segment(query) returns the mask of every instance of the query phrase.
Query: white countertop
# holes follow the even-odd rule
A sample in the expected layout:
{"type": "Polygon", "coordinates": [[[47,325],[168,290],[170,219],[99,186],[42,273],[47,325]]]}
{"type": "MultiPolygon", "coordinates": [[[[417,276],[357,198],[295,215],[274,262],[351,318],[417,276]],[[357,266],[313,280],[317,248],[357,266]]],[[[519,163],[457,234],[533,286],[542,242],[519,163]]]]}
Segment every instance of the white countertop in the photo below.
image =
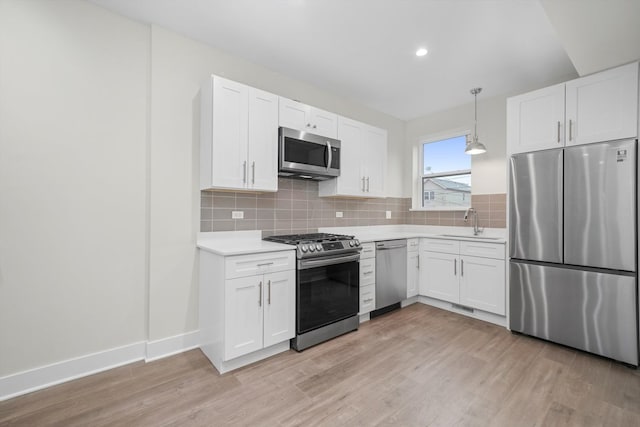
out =
{"type": "Polygon", "coordinates": [[[261,230],[250,230],[252,231],[206,232],[199,233],[197,239],[197,248],[220,255],[227,256],[280,251],[295,250],[295,246],[261,240],[261,230]]]}
{"type": "MultiPolygon", "coordinates": [[[[506,244],[506,229],[485,229],[478,237],[494,237],[495,239],[474,238],[471,227],[422,226],[418,225],[383,225],[379,226],[353,227],[332,227],[320,228],[318,232],[324,232],[353,235],[362,242],[426,237],[500,244],[506,244]],[[452,233],[455,237],[445,235],[452,233]]],[[[224,256],[240,255],[291,250],[295,250],[295,246],[272,242],[263,241],[259,230],[249,231],[209,232],[198,233],[197,247],[203,250],[224,256]]]]}

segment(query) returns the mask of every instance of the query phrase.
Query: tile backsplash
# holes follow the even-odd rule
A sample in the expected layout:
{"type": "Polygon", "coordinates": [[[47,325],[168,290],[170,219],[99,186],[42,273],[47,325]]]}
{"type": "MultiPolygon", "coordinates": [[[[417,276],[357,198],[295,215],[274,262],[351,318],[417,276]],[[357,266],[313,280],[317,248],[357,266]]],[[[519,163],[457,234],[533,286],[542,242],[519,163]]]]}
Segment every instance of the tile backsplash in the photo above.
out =
{"type": "MultiPolygon", "coordinates": [[[[451,225],[461,226],[470,225],[463,220],[464,212],[456,211],[410,211],[411,198],[359,199],[361,198],[318,198],[318,182],[280,178],[278,184],[279,191],[272,193],[259,193],[208,191],[201,191],[201,231],[262,230],[262,235],[302,233],[316,232],[319,227],[361,226],[398,224],[451,225]],[[243,211],[244,219],[232,219],[232,211],[243,211]],[[391,211],[391,219],[386,218],[386,211],[391,211]],[[336,217],[336,212],[342,212],[342,218],[336,217]]],[[[492,194],[490,195],[472,195],[472,204],[478,211],[479,225],[489,227],[506,227],[506,194],[492,194]]]]}

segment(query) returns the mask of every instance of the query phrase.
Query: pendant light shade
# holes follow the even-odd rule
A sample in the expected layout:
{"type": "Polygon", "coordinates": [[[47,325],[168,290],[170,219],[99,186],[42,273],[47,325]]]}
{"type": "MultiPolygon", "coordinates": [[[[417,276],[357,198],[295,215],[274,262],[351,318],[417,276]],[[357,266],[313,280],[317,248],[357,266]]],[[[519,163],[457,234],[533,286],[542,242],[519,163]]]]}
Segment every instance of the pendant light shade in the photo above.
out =
{"type": "Polygon", "coordinates": [[[477,130],[477,94],[481,92],[482,88],[475,88],[470,91],[474,96],[474,134],[472,139],[467,141],[465,152],[466,154],[473,155],[485,153],[487,150],[484,145],[478,141],[477,130]]]}

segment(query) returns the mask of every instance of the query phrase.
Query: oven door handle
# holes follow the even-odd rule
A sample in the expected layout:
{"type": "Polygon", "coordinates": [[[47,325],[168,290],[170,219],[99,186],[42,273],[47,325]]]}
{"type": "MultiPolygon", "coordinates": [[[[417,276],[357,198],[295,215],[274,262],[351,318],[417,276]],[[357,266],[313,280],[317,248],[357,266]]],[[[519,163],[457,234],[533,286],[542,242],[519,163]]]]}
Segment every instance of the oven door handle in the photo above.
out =
{"type": "Polygon", "coordinates": [[[356,254],[337,257],[328,257],[319,259],[303,260],[298,261],[298,267],[300,270],[326,266],[331,265],[339,264],[348,262],[359,261],[360,257],[360,253],[356,254]]]}

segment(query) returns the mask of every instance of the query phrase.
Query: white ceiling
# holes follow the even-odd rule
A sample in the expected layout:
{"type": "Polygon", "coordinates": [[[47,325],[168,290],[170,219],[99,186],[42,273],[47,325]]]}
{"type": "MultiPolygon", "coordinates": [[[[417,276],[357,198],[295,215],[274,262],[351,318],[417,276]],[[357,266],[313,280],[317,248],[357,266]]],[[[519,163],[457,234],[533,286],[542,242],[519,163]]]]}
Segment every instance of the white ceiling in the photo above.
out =
{"type": "Polygon", "coordinates": [[[478,98],[517,93],[573,77],[577,73],[538,0],[181,0],[90,0],[97,4],[143,22],[155,23],[283,74],[404,120],[474,101],[469,91],[473,87],[484,88],[478,98]],[[414,53],[419,46],[426,46],[429,51],[427,57],[417,58],[414,53]]]}
{"type": "Polygon", "coordinates": [[[640,59],[640,0],[565,0],[561,1],[553,0],[542,0],[542,4],[575,67],[581,76],[640,59]]]}

